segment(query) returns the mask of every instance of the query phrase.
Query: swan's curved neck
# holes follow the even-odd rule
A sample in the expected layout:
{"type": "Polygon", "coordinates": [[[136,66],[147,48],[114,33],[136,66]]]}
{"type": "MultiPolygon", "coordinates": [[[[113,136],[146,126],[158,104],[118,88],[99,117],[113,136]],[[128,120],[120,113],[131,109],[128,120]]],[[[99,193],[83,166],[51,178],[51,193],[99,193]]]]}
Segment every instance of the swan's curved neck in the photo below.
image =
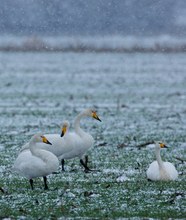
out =
{"type": "Polygon", "coordinates": [[[33,155],[37,156],[37,149],[35,147],[36,142],[33,140],[32,139],[29,143],[29,148],[30,150],[33,155]]]}
{"type": "Polygon", "coordinates": [[[163,168],[163,162],[161,158],[160,151],[160,147],[158,146],[156,146],[155,151],[157,161],[160,168],[163,168]]]}
{"type": "Polygon", "coordinates": [[[84,132],[80,127],[80,121],[84,116],[85,118],[85,114],[84,113],[80,113],[76,118],[74,124],[74,128],[76,133],[80,135],[84,134],[84,132]]]}
{"type": "Polygon", "coordinates": [[[32,154],[33,155],[39,158],[45,162],[46,162],[47,158],[46,159],[45,153],[44,155],[42,151],[41,153],[41,149],[39,149],[35,146],[36,142],[32,140],[29,142],[29,147],[32,154]]]}

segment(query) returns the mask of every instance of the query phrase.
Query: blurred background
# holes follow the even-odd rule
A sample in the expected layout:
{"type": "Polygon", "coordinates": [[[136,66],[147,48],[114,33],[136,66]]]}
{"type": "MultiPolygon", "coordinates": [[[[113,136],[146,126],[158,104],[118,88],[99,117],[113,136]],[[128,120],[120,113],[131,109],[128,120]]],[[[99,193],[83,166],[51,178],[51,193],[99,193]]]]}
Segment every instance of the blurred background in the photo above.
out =
{"type": "Polygon", "coordinates": [[[33,50],[74,51],[134,51],[152,51],[168,51],[173,50],[182,51],[186,51],[186,0],[180,0],[125,0],[52,0],[18,0],[14,1],[10,0],[0,0],[0,50],[33,50]]]}

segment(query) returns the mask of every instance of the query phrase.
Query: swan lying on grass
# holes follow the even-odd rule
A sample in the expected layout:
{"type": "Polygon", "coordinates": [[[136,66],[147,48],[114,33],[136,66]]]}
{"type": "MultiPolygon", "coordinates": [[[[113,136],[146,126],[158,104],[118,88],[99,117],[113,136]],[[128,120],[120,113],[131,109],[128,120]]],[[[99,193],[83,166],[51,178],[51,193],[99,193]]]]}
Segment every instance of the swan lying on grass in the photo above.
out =
{"type": "Polygon", "coordinates": [[[167,148],[167,147],[164,143],[160,142],[155,142],[155,149],[156,161],[152,162],[149,167],[146,173],[148,179],[153,181],[162,180],[176,180],[178,177],[178,173],[175,167],[172,163],[168,162],[166,162],[162,161],[160,154],[161,147],[162,148],[167,148]]]}

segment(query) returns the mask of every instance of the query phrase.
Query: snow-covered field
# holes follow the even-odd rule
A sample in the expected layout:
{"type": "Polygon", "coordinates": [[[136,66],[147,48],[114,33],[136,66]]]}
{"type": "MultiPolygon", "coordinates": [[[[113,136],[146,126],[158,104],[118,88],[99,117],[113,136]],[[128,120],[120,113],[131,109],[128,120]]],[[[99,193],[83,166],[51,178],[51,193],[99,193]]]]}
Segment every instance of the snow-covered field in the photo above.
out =
{"type": "Polygon", "coordinates": [[[185,192],[186,188],[185,168],[186,134],[186,54],[168,54],[154,53],[147,54],[133,53],[127,54],[105,53],[0,53],[0,188],[0,219],[6,217],[23,219],[72,218],[76,217],[99,218],[149,217],[156,218],[184,218],[186,214],[185,192]],[[95,140],[95,145],[87,152],[90,161],[89,166],[100,170],[100,172],[84,173],[78,159],[71,160],[66,162],[66,172],[50,175],[49,180],[49,191],[44,191],[42,179],[36,179],[35,190],[31,191],[29,182],[12,171],[12,165],[22,145],[35,133],[39,131],[46,133],[60,133],[58,125],[66,118],[72,123],[76,115],[82,110],[91,106],[96,109],[102,123],[87,118],[82,121],[82,128],[90,132],[95,140]],[[179,179],[174,182],[148,182],[145,173],[149,163],[155,159],[154,151],[151,146],[139,148],[139,145],[154,140],[163,140],[170,148],[161,151],[163,159],[174,163],[179,173],[179,179]]]}

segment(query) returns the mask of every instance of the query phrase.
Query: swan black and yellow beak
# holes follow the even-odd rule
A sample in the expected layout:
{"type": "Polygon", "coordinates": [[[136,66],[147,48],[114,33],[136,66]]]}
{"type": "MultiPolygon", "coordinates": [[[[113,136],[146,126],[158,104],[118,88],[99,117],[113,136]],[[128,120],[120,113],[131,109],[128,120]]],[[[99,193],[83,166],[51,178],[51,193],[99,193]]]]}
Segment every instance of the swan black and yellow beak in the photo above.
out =
{"type": "Polygon", "coordinates": [[[95,111],[92,112],[92,117],[97,120],[101,122],[101,119],[100,119],[95,111]]]}
{"type": "Polygon", "coordinates": [[[45,136],[41,136],[42,138],[43,143],[45,143],[51,145],[53,144],[49,142],[45,136]]]}
{"type": "Polygon", "coordinates": [[[160,143],[160,147],[163,148],[168,148],[164,143],[160,143]]]}
{"type": "Polygon", "coordinates": [[[62,127],[61,137],[63,137],[65,134],[67,130],[67,126],[66,125],[62,127]]]}

